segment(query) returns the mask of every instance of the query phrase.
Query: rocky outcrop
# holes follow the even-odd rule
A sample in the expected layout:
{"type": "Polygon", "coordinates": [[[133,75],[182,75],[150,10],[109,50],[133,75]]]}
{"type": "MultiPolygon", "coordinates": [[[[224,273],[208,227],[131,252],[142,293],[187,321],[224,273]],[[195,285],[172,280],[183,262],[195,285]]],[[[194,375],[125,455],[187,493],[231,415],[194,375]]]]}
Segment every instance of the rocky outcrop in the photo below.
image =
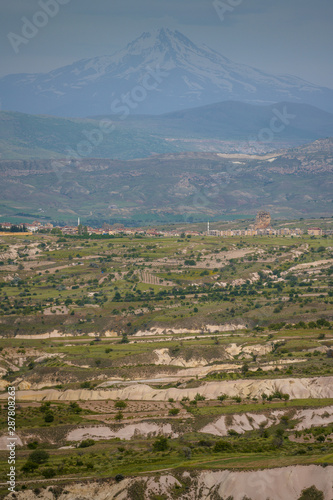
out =
{"type": "MultiPolygon", "coordinates": [[[[110,500],[116,498],[120,500],[131,500],[138,497],[136,492],[141,491],[141,497],[150,500],[154,498],[163,498],[167,500],[207,500],[229,498],[236,500],[242,500],[246,498],[250,500],[298,500],[303,490],[314,486],[324,494],[324,500],[332,500],[332,484],[333,466],[325,467],[313,465],[307,466],[296,466],[256,471],[238,472],[226,470],[216,471],[186,472],[176,477],[171,473],[166,473],[153,477],[127,478],[117,483],[111,480],[101,482],[75,483],[64,486],[60,485],[47,488],[38,493],[30,490],[20,491],[15,494],[17,500],[79,500],[110,500]],[[185,493],[181,492],[181,487],[186,487],[185,493]]],[[[4,498],[8,500],[13,498],[11,494],[4,498]]]]}
{"type": "Polygon", "coordinates": [[[263,211],[259,211],[256,217],[255,224],[255,229],[265,229],[269,227],[271,222],[271,216],[269,212],[263,211]]]}
{"type": "MultiPolygon", "coordinates": [[[[138,401],[145,400],[168,401],[171,397],[176,401],[181,401],[183,397],[194,398],[198,392],[208,400],[214,400],[223,393],[230,397],[239,396],[243,398],[250,397],[260,397],[264,392],[268,395],[278,391],[289,395],[291,399],[322,398],[333,398],[333,377],[316,377],[314,378],[291,378],[271,380],[246,380],[210,382],[195,388],[180,389],[176,388],[162,389],[155,389],[145,384],[133,384],[119,389],[101,390],[67,390],[62,392],[56,389],[36,391],[17,391],[16,395],[17,401],[68,401],[89,400],[126,399],[138,401]]],[[[0,400],[6,400],[7,394],[0,394],[0,400]]]]}
{"type": "MultiPolygon", "coordinates": [[[[208,424],[199,431],[218,436],[227,436],[229,430],[233,430],[240,434],[262,427],[268,427],[277,424],[282,416],[290,411],[277,410],[267,414],[251,413],[236,414],[221,417],[214,422],[208,424]]],[[[299,421],[294,428],[297,430],[302,430],[317,426],[325,426],[333,423],[333,406],[321,408],[304,409],[296,411],[292,418],[294,420],[299,421]]]]}
{"type": "Polygon", "coordinates": [[[88,438],[97,439],[112,439],[116,438],[120,439],[129,440],[134,437],[140,436],[149,437],[163,435],[174,438],[178,437],[178,433],[174,433],[170,424],[158,424],[146,422],[142,422],[123,426],[123,427],[114,431],[106,426],[80,427],[69,432],[69,433],[66,437],[67,441],[80,441],[88,438]]]}

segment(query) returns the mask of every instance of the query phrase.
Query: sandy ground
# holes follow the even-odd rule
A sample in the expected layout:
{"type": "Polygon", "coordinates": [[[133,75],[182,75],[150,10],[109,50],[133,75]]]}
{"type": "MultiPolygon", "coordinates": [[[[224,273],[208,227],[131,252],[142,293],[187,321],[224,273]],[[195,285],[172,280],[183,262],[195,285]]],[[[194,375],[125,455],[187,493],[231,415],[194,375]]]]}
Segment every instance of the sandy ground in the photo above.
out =
{"type": "Polygon", "coordinates": [[[295,419],[300,419],[301,421],[295,426],[295,430],[301,430],[309,428],[315,426],[324,426],[328,425],[333,422],[333,406],[326,407],[319,409],[315,409],[301,410],[296,413],[295,419]]]}
{"type": "MultiPolygon", "coordinates": [[[[79,264],[75,262],[73,263],[71,263],[71,264],[54,267],[48,267],[47,269],[39,271],[41,274],[45,274],[47,271],[47,274],[54,274],[55,272],[60,270],[69,268],[73,266],[77,266],[79,264]]],[[[48,262],[47,264],[52,264],[48,262]]]]}
{"type": "Polygon", "coordinates": [[[246,354],[249,355],[254,354],[258,356],[265,355],[271,352],[272,350],[272,345],[262,345],[260,344],[247,346],[245,345],[239,345],[232,343],[234,344],[227,345],[225,349],[228,354],[232,357],[237,356],[242,353],[242,354],[246,354]]]}
{"type": "MultiPolygon", "coordinates": [[[[14,337],[17,339],[31,339],[36,340],[43,339],[56,338],[71,337],[75,337],[71,334],[66,334],[62,333],[57,330],[53,330],[52,332],[44,333],[46,334],[27,335],[23,335],[19,334],[14,337]]],[[[0,336],[0,338],[8,338],[6,337],[0,336]]]]}
{"type": "MultiPolygon", "coordinates": [[[[279,410],[266,414],[256,414],[248,413],[223,416],[214,422],[209,424],[202,428],[200,432],[211,434],[218,436],[227,436],[230,429],[242,434],[247,431],[260,428],[260,426],[267,427],[275,425],[283,415],[289,411],[279,410]]],[[[317,426],[326,426],[333,422],[333,406],[313,409],[298,410],[292,418],[294,420],[299,420],[295,427],[295,430],[302,430],[317,426]]]]}
{"type": "Polygon", "coordinates": [[[69,441],[81,441],[88,438],[97,439],[112,439],[116,438],[128,440],[139,435],[142,436],[154,436],[163,435],[176,438],[179,434],[174,433],[170,424],[160,425],[153,423],[142,422],[123,426],[123,428],[113,431],[108,427],[104,426],[98,427],[88,427],[75,429],[68,434],[66,438],[69,441]]]}
{"type": "MultiPolygon", "coordinates": [[[[256,414],[248,413],[223,416],[214,422],[209,424],[202,428],[200,432],[211,434],[218,436],[227,436],[230,429],[242,434],[247,431],[260,428],[260,426],[267,427],[275,425],[283,415],[289,411],[278,410],[267,414],[256,414]]],[[[294,420],[299,420],[295,427],[295,430],[302,430],[317,426],[326,426],[333,422],[333,406],[313,409],[298,410],[292,418],[294,420]]]]}
{"type": "Polygon", "coordinates": [[[43,314],[46,315],[62,315],[69,314],[69,310],[66,306],[62,305],[63,306],[54,306],[44,309],[43,314]]]}
{"type": "Polygon", "coordinates": [[[224,158],[230,159],[253,160],[263,160],[276,159],[276,157],[284,153],[280,153],[274,152],[274,154],[258,155],[253,155],[241,153],[217,153],[217,156],[224,158]]]}
{"type": "Polygon", "coordinates": [[[223,416],[214,423],[210,423],[200,430],[200,432],[206,433],[218,436],[227,436],[229,430],[233,430],[240,434],[256,429],[261,428],[259,426],[268,427],[277,423],[280,415],[285,412],[272,412],[269,417],[263,414],[257,414],[247,413],[239,415],[239,414],[223,416]],[[228,424],[232,419],[232,423],[229,426],[228,424]]]}
{"type": "Polygon", "coordinates": [[[15,440],[16,446],[23,446],[22,440],[21,439],[16,433],[9,439],[8,433],[0,437],[0,450],[3,451],[8,451],[8,447],[7,446],[11,440],[12,439],[16,438],[15,440]]]}
{"type": "Polygon", "coordinates": [[[0,260],[4,260],[9,259],[15,260],[19,255],[21,249],[21,253],[27,254],[30,259],[34,257],[38,251],[38,243],[34,243],[26,245],[22,242],[23,243],[19,244],[10,245],[8,250],[0,253],[0,260]],[[27,246],[27,248],[24,247],[27,246]]]}
{"type": "MultiPolygon", "coordinates": [[[[155,356],[155,364],[160,365],[171,365],[180,366],[186,368],[190,368],[207,365],[207,360],[203,358],[194,358],[187,360],[181,357],[174,357],[170,356],[168,348],[164,348],[160,349],[157,349],[152,352],[155,356]]],[[[220,359],[218,358],[210,360],[213,361],[217,361],[220,359]]]]}
{"type": "MultiPolygon", "coordinates": [[[[277,390],[289,395],[291,399],[322,398],[333,398],[333,377],[317,377],[315,378],[294,378],[269,380],[246,380],[211,382],[207,383],[195,388],[180,389],[176,388],[162,389],[155,389],[145,384],[134,384],[120,389],[100,390],[85,390],[87,389],[61,391],[52,389],[40,391],[17,391],[16,396],[18,401],[40,401],[47,400],[62,401],[95,400],[116,399],[143,400],[150,401],[154,400],[167,402],[170,397],[177,401],[181,401],[183,397],[194,398],[198,392],[208,400],[215,400],[220,394],[226,394],[230,397],[239,396],[243,398],[250,397],[261,397],[262,393],[271,394],[277,390]]],[[[5,400],[8,394],[0,394],[0,400],[5,400]]]]}
{"type": "Polygon", "coordinates": [[[322,468],[317,466],[312,465],[310,466],[298,466],[251,472],[246,472],[240,473],[228,471],[204,472],[200,473],[199,483],[202,487],[201,499],[204,500],[211,498],[212,491],[216,491],[220,496],[220,498],[226,498],[232,495],[234,500],[242,500],[245,496],[254,500],[297,500],[301,494],[302,490],[310,487],[314,485],[320,490],[324,492],[324,500],[331,500],[332,496],[332,481],[333,467],[322,468]]]}
{"type": "Polygon", "coordinates": [[[330,265],[333,263],[333,259],[329,259],[325,260],[320,260],[312,262],[299,264],[289,269],[288,272],[289,273],[296,270],[300,270],[309,269],[326,265],[330,265]]]}
{"type": "Polygon", "coordinates": [[[246,329],[245,325],[239,324],[226,324],[222,325],[206,325],[199,329],[195,330],[171,328],[152,328],[149,330],[139,331],[132,336],[137,337],[155,336],[164,335],[190,334],[197,334],[201,333],[201,331],[214,333],[215,332],[224,332],[241,330],[246,329]]]}
{"type": "MultiPolygon", "coordinates": [[[[146,378],[141,378],[129,380],[116,378],[110,379],[100,384],[97,388],[103,388],[110,387],[115,384],[120,385],[131,385],[133,382],[146,384],[167,383],[189,380],[194,377],[202,378],[213,372],[222,372],[233,373],[240,370],[241,365],[237,364],[233,364],[218,364],[207,366],[202,366],[191,368],[185,368],[180,370],[174,374],[171,375],[167,373],[160,372],[153,377],[148,379],[146,378]]],[[[271,362],[260,365],[260,366],[263,371],[268,371],[272,369],[272,367],[282,369],[285,365],[298,363],[306,361],[304,359],[297,360],[284,360],[279,363],[277,362],[271,362]]],[[[251,371],[256,371],[257,367],[248,369],[251,371]]],[[[175,365],[178,363],[170,363],[175,365]]],[[[35,389],[38,387],[32,387],[35,389]]]]}

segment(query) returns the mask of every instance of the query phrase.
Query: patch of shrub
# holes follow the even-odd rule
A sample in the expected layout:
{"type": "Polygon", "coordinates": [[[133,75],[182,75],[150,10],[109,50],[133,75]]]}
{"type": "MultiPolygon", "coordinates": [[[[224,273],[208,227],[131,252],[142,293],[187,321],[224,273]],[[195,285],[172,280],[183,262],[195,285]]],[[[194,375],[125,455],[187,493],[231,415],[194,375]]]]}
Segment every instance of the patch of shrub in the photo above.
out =
{"type": "Polygon", "coordinates": [[[51,467],[42,470],[42,475],[47,479],[54,478],[52,477],[56,476],[56,471],[52,468],[51,467]]]}
{"type": "Polygon", "coordinates": [[[86,381],[82,383],[81,383],[80,387],[83,388],[90,389],[91,385],[91,382],[90,381],[86,381]]]}
{"type": "Polygon", "coordinates": [[[309,488],[303,490],[301,495],[298,500],[324,500],[324,496],[323,492],[319,491],[314,485],[309,488]]]}
{"type": "Polygon", "coordinates": [[[27,445],[28,448],[34,450],[38,447],[38,442],[36,441],[31,441],[33,442],[29,442],[27,445]]]}
{"type": "Polygon", "coordinates": [[[46,423],[50,423],[54,421],[54,414],[51,412],[47,412],[44,418],[44,420],[46,423]]]}
{"type": "Polygon", "coordinates": [[[49,454],[47,451],[43,450],[36,450],[29,454],[28,460],[35,463],[40,464],[47,462],[49,458],[49,454]]]}
{"type": "Polygon", "coordinates": [[[30,473],[35,471],[39,466],[39,464],[30,460],[29,460],[22,466],[21,470],[26,473],[30,473]]]}
{"type": "Polygon", "coordinates": [[[115,404],[115,408],[125,408],[127,407],[127,403],[123,401],[117,401],[115,404]]]}
{"type": "Polygon", "coordinates": [[[228,451],[232,449],[232,447],[230,443],[226,441],[221,440],[216,442],[213,450],[215,451],[213,452],[219,452],[228,451]]]}
{"type": "Polygon", "coordinates": [[[168,439],[164,436],[162,436],[156,440],[153,444],[153,450],[156,451],[166,451],[169,447],[168,439]]]}
{"type": "Polygon", "coordinates": [[[92,446],[96,443],[95,442],[93,439],[88,439],[81,441],[81,442],[78,447],[79,448],[84,448],[92,446]]]}
{"type": "Polygon", "coordinates": [[[77,402],[71,402],[69,406],[70,410],[74,413],[76,413],[76,414],[81,412],[82,410],[82,409],[77,402]]]}
{"type": "Polygon", "coordinates": [[[201,395],[198,393],[197,393],[194,398],[195,401],[204,401],[206,399],[205,396],[201,395]]]}

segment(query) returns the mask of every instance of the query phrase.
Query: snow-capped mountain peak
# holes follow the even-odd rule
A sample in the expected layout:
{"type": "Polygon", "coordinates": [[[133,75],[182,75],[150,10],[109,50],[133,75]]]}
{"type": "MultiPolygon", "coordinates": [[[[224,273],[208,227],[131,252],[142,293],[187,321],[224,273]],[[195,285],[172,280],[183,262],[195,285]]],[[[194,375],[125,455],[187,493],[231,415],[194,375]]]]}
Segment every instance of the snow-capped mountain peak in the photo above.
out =
{"type": "Polygon", "coordinates": [[[296,77],[270,75],[251,67],[233,62],[216,51],[206,46],[198,46],[182,33],[165,28],[161,28],[152,32],[145,32],[122,49],[113,54],[80,60],[72,64],[44,74],[9,75],[0,80],[0,92],[4,109],[34,113],[44,113],[60,115],[82,116],[109,113],[112,101],[116,99],[121,100],[123,95],[140,86],[147,76],[147,71],[161,71],[164,76],[154,88],[143,94],[144,98],[130,109],[132,113],[162,113],[225,100],[236,100],[257,103],[269,103],[283,101],[305,102],[333,111],[333,90],[319,87],[296,77]]]}

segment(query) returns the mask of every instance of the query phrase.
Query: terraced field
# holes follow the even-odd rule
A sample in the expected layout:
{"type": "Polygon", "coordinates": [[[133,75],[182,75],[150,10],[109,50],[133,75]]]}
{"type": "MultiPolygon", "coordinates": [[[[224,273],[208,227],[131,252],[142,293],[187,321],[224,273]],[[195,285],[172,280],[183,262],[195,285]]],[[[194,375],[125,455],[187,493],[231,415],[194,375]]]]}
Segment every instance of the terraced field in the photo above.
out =
{"type": "MultiPolygon", "coordinates": [[[[331,499],[333,455],[333,277],[333,238],[295,237],[216,238],[204,236],[180,238],[112,237],[60,237],[49,234],[0,236],[0,374],[0,453],[2,478],[8,472],[7,387],[16,389],[16,497],[22,500],[40,498],[83,499],[92,497],[142,500],[244,498],[255,500],[331,499]]],[[[1,485],[1,497],[13,498],[4,480],[1,485]]]]}

